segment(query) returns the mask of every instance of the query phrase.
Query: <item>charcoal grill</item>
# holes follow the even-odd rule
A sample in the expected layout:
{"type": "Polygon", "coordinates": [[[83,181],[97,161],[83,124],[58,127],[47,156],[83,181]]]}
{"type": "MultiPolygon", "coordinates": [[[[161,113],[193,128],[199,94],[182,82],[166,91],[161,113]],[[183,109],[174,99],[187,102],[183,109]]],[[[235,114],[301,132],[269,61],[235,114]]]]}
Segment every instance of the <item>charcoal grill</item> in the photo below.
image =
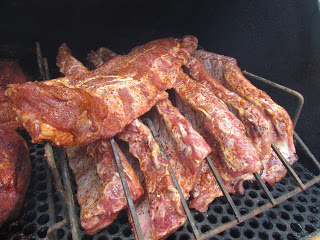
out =
{"type": "MultiPolygon", "coordinates": [[[[53,49],[47,53],[49,60],[54,61],[57,47],[65,40],[73,50],[84,46],[97,47],[104,45],[121,52],[152,39],[169,36],[196,35],[207,50],[235,57],[241,65],[254,72],[300,91],[307,99],[297,130],[318,158],[319,154],[318,127],[313,130],[313,125],[318,123],[319,107],[311,103],[318,103],[319,95],[316,91],[319,78],[319,12],[320,6],[318,0],[300,1],[285,0],[281,1],[198,1],[156,1],[152,4],[143,0],[133,1],[120,0],[110,3],[106,0],[79,1],[73,6],[71,1],[39,1],[3,0],[0,7],[0,17],[1,43],[21,44],[24,52],[16,57],[25,59],[22,63],[27,69],[35,67],[30,54],[35,39],[41,41],[44,50],[53,49]],[[93,9],[89,11],[88,4],[92,4],[93,9]],[[93,11],[95,16],[91,17],[93,11]]],[[[190,217],[195,224],[188,222],[168,238],[174,240],[195,239],[194,228],[199,232],[200,237],[212,239],[287,239],[315,238],[319,234],[320,222],[320,200],[319,163],[295,132],[296,149],[300,160],[292,166],[303,185],[299,184],[294,176],[289,174],[273,187],[246,182],[244,196],[231,195],[232,207],[226,197],[218,198],[211,204],[207,213],[198,213],[190,208],[190,217]]],[[[52,153],[48,144],[32,144],[27,133],[21,132],[28,141],[32,166],[32,178],[25,200],[21,215],[18,220],[5,224],[0,230],[0,239],[40,239],[45,238],[72,239],[72,235],[84,239],[135,239],[125,211],[120,212],[115,222],[104,230],[92,236],[87,235],[78,225],[80,209],[75,200],[76,185],[59,148],[54,148],[52,153]]],[[[270,81],[271,87],[262,79],[248,73],[244,73],[255,85],[264,90],[277,102],[286,107],[296,124],[302,105],[300,99],[286,90],[282,91],[270,81]]],[[[48,79],[47,63],[41,64],[43,77],[48,79]]],[[[1,54],[5,46],[1,44],[0,50],[1,54]]]]}
{"type": "MultiPolygon", "coordinates": [[[[209,158],[206,159],[218,182],[225,196],[216,199],[210,204],[208,212],[200,213],[188,207],[187,203],[183,199],[183,205],[188,218],[188,222],[167,239],[272,239],[297,239],[314,234],[318,234],[317,230],[320,226],[319,216],[320,212],[320,164],[295,131],[294,137],[298,155],[300,160],[292,166],[288,165],[277,149],[273,147],[276,152],[288,170],[287,176],[273,186],[263,183],[259,174],[255,174],[256,183],[244,182],[245,193],[243,196],[237,195],[229,195],[214,166],[209,158]],[[300,164],[302,160],[304,165],[300,164]]],[[[120,212],[115,222],[102,231],[92,236],[86,235],[79,225],[80,208],[75,198],[76,184],[68,168],[66,159],[61,148],[53,147],[48,143],[32,144],[28,134],[22,132],[27,140],[30,148],[30,156],[33,168],[31,182],[26,197],[22,215],[18,220],[7,224],[0,230],[0,238],[16,239],[38,239],[45,238],[50,240],[59,239],[96,239],[100,240],[113,239],[134,239],[135,237],[127,219],[127,215],[125,211],[120,212]]],[[[245,76],[252,80],[265,84],[297,99],[297,105],[293,118],[293,122],[296,126],[303,104],[303,97],[297,92],[250,73],[244,72],[245,76]]],[[[114,143],[113,138],[111,142],[131,213],[133,215],[136,238],[143,239],[133,204],[114,143]]],[[[36,46],[40,72],[43,80],[50,78],[46,59],[42,57],[38,42],[36,46]]],[[[147,125],[158,139],[151,120],[143,119],[147,125]]],[[[172,171],[171,172],[173,179],[178,184],[172,171]]]]}

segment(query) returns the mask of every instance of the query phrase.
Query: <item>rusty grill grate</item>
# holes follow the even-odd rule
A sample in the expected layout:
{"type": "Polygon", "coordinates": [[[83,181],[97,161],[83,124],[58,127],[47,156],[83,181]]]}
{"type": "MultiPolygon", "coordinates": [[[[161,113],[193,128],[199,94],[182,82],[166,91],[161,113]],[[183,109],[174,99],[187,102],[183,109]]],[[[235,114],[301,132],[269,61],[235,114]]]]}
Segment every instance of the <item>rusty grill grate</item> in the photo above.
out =
{"type": "MultiPolygon", "coordinates": [[[[207,160],[225,195],[214,200],[205,214],[188,208],[186,201],[182,201],[189,221],[167,239],[271,239],[298,239],[316,231],[320,226],[319,214],[320,210],[320,182],[320,164],[300,138],[297,133],[294,133],[297,151],[300,160],[292,166],[288,165],[277,150],[276,151],[288,170],[288,175],[272,187],[263,183],[259,174],[254,174],[258,183],[244,182],[245,194],[241,196],[228,194],[209,157],[207,160]]],[[[104,230],[92,236],[87,235],[79,226],[80,207],[75,200],[76,184],[68,169],[67,162],[61,149],[56,147],[52,148],[50,144],[32,144],[29,138],[30,156],[33,168],[31,181],[25,201],[25,207],[20,218],[16,221],[4,225],[0,231],[0,239],[39,239],[43,238],[52,239],[96,239],[100,240],[115,239],[135,239],[128,221],[126,212],[122,211],[114,222],[104,230]]],[[[249,73],[243,72],[247,77],[256,80],[294,96],[298,98],[298,106],[293,117],[294,126],[296,125],[303,103],[303,98],[299,93],[272,82],[249,73]]],[[[117,163],[128,201],[130,211],[135,219],[135,210],[115,148],[113,148],[117,163]]],[[[37,44],[38,61],[41,75],[44,80],[49,78],[47,61],[42,57],[39,44],[37,44]]],[[[139,230],[139,222],[134,220],[138,239],[143,239],[139,230]]],[[[152,121],[145,119],[146,124],[153,130],[152,121]]],[[[177,184],[173,173],[173,178],[177,184]]]]}

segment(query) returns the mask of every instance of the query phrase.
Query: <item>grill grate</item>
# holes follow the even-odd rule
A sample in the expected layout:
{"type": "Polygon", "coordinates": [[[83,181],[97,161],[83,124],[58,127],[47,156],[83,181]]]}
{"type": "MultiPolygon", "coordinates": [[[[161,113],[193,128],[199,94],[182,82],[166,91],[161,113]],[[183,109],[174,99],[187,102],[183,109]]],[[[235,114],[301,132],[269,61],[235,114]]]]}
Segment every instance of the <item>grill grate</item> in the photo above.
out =
{"type": "MultiPolygon", "coordinates": [[[[245,192],[243,196],[233,195],[229,196],[228,194],[213,201],[207,213],[199,213],[192,209],[185,208],[188,215],[188,222],[168,238],[171,239],[189,239],[193,238],[232,239],[299,239],[317,230],[320,226],[320,222],[318,218],[320,210],[320,202],[318,198],[320,191],[320,175],[314,176],[319,173],[320,165],[295,132],[295,138],[300,161],[292,166],[288,166],[289,174],[273,187],[262,183],[259,174],[255,176],[260,184],[244,182],[245,192]],[[313,173],[299,162],[308,161],[316,165],[317,171],[313,173]],[[299,151],[303,156],[302,160],[299,151]]],[[[96,239],[100,240],[111,239],[135,239],[128,221],[126,212],[122,211],[114,223],[101,232],[91,236],[87,235],[78,225],[80,213],[80,206],[72,201],[76,192],[76,184],[72,175],[70,177],[65,157],[59,148],[54,148],[55,162],[50,160],[51,144],[32,144],[27,134],[25,134],[29,144],[33,169],[30,186],[27,192],[24,208],[20,218],[13,222],[5,224],[0,231],[0,239],[40,239],[46,237],[50,239],[96,239]],[[59,175],[62,176],[64,190],[62,187],[59,175]],[[52,179],[55,180],[55,188],[52,187],[52,179]],[[53,177],[50,172],[47,163],[50,167],[53,177]]],[[[40,69],[44,79],[49,77],[46,60],[42,58],[39,43],[37,46],[40,69]]],[[[293,118],[294,125],[296,124],[304,99],[300,97],[300,103],[293,118]]],[[[284,87],[280,86],[281,90],[299,97],[298,93],[284,87]]],[[[263,79],[248,73],[244,73],[249,76],[270,84],[268,80],[263,79]]],[[[274,87],[279,87],[276,83],[270,83],[274,87]]],[[[148,123],[150,127],[152,130],[152,123],[148,123]]]]}

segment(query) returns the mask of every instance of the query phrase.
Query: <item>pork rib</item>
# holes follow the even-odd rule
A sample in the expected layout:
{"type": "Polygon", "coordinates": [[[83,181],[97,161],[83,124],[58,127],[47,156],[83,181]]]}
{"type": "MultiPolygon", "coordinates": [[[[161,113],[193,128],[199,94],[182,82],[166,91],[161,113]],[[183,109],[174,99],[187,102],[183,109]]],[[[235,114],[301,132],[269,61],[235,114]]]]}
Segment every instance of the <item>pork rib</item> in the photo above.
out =
{"type": "Polygon", "coordinates": [[[257,106],[269,122],[272,127],[272,140],[283,155],[290,164],[293,164],[297,159],[295,147],[293,141],[293,125],[290,117],[284,108],[275,103],[266,93],[252,85],[250,81],[245,78],[237,64],[236,60],[232,58],[201,50],[197,50],[194,55],[197,59],[201,60],[205,65],[208,72],[222,84],[230,90],[236,93],[250,102],[257,106]]]}
{"type": "MultiPolygon", "coordinates": [[[[127,203],[118,171],[109,139],[105,140],[98,140],[86,146],[73,146],[65,147],[65,151],[68,157],[70,167],[74,174],[78,187],[78,192],[77,196],[81,211],[80,215],[81,225],[88,234],[94,234],[112,223],[115,219],[120,211],[127,207],[127,203]]],[[[64,44],[58,49],[57,61],[60,71],[63,75],[78,74],[82,74],[89,71],[80,62],[71,55],[71,50],[64,44]]],[[[138,199],[143,193],[143,189],[134,172],[127,160],[118,146],[117,147],[121,163],[124,171],[133,200],[138,199]]]]}
{"type": "Polygon", "coordinates": [[[134,119],[145,113],[158,101],[167,97],[165,90],[172,87],[180,72],[181,65],[185,64],[197,46],[197,39],[192,36],[186,36],[181,39],[172,38],[156,40],[135,48],[128,55],[118,56],[107,62],[99,69],[81,74],[75,73],[66,77],[40,82],[30,82],[19,85],[11,85],[6,94],[12,102],[21,123],[31,136],[34,142],[40,142],[44,140],[50,141],[57,145],[84,145],[99,139],[109,138],[119,132],[134,119]]]}
{"type": "MultiPolygon", "coordinates": [[[[193,188],[199,179],[202,162],[205,157],[210,153],[211,149],[199,133],[196,132],[186,118],[180,113],[178,109],[174,107],[169,99],[168,99],[157,102],[152,112],[153,114],[147,115],[152,118],[152,121],[159,135],[160,140],[165,152],[168,157],[171,166],[177,179],[185,199],[189,199],[189,193],[193,188]]],[[[89,64],[98,67],[102,65],[98,62],[105,62],[116,56],[116,54],[107,48],[99,48],[96,54],[92,50],[87,59],[89,64]]]]}
{"type": "Polygon", "coordinates": [[[140,201],[136,209],[139,221],[142,226],[143,235],[145,239],[158,239],[167,237],[185,223],[186,217],[181,204],[181,198],[174,184],[169,172],[169,165],[168,163],[161,154],[160,148],[153,137],[151,131],[136,118],[130,125],[126,126],[124,130],[117,135],[120,139],[128,142],[129,146],[129,151],[139,160],[141,171],[143,172],[145,180],[147,197],[143,197],[144,201],[140,201]],[[144,212],[149,209],[151,212],[144,212]]]}
{"type": "MultiPolygon", "coordinates": [[[[201,113],[200,113],[192,108],[186,101],[182,100],[180,96],[176,94],[175,102],[179,110],[185,114],[187,114],[193,126],[200,135],[204,137],[212,150],[210,157],[217,170],[223,181],[229,193],[235,193],[244,194],[244,189],[242,183],[247,179],[249,174],[252,175],[251,173],[239,174],[239,176],[234,176],[233,172],[229,170],[225,164],[220,156],[219,152],[219,148],[215,142],[213,138],[211,133],[206,130],[202,121],[198,120],[202,118],[201,113]]],[[[207,162],[208,161],[203,161],[200,175],[200,179],[191,192],[193,198],[189,204],[189,208],[194,208],[201,212],[206,212],[210,203],[217,197],[223,196],[223,194],[207,162]]]]}
{"type": "MultiPolygon", "coordinates": [[[[280,181],[286,174],[286,169],[279,158],[271,148],[271,131],[272,127],[263,115],[258,109],[258,108],[240,96],[224,87],[221,83],[211,76],[202,62],[192,56],[186,66],[191,77],[204,85],[213,93],[226,103],[229,108],[241,121],[245,126],[247,135],[259,152],[260,160],[263,166],[262,179],[272,185],[275,185],[275,180],[280,181]]],[[[250,179],[254,180],[253,175],[250,179]]]]}
{"type": "Polygon", "coordinates": [[[211,151],[210,147],[199,133],[195,131],[188,120],[180,113],[178,109],[173,106],[170,100],[162,100],[157,103],[153,112],[152,121],[159,135],[159,138],[176,177],[185,199],[189,199],[189,193],[197,183],[199,179],[203,160],[211,151]]]}
{"type": "MultiPolygon", "coordinates": [[[[78,202],[81,208],[80,217],[82,228],[89,234],[93,234],[101,230],[112,223],[115,219],[120,211],[127,208],[127,202],[112,150],[111,145],[109,140],[99,140],[86,146],[70,146],[64,148],[69,160],[69,165],[72,170],[78,187],[77,194],[78,202]]],[[[144,192],[142,187],[130,165],[118,146],[117,147],[120,159],[133,201],[138,199],[144,192]]]]}
{"type": "MultiPolygon", "coordinates": [[[[150,166],[141,165],[135,169],[141,183],[143,183],[147,192],[135,203],[136,210],[143,234],[146,239],[153,239],[164,238],[169,235],[185,222],[184,215],[181,211],[181,205],[180,201],[177,197],[177,191],[167,170],[168,164],[162,157],[160,153],[160,149],[153,138],[149,129],[138,120],[135,120],[127,126],[123,132],[117,135],[122,139],[129,142],[130,152],[139,159],[140,163],[145,162],[150,166]],[[152,161],[158,161],[160,157],[163,167],[152,166],[152,161]],[[166,185],[160,188],[156,193],[153,187],[159,183],[166,185]],[[160,200],[156,207],[153,199],[160,200]],[[148,140],[148,143],[142,141],[142,136],[148,140]],[[167,212],[159,213],[166,208],[168,208],[167,212]],[[158,175],[160,180],[154,180],[158,175]],[[158,229],[157,223],[160,223],[160,229],[158,229]],[[131,140],[127,139],[129,135],[131,140]],[[150,157],[150,151],[153,156],[150,157]],[[150,173],[147,169],[151,169],[150,173]],[[152,190],[148,190],[151,186],[152,190]],[[173,196],[173,200],[169,199],[173,196]],[[176,206],[177,210],[173,210],[176,206]]],[[[170,138],[166,139],[167,142],[175,141],[176,145],[169,149],[167,148],[168,144],[164,144],[168,158],[176,174],[180,186],[186,198],[189,197],[189,193],[198,179],[203,158],[208,154],[210,148],[199,134],[192,128],[190,124],[171,103],[168,99],[156,103],[156,107],[153,112],[158,116],[153,120],[159,120],[159,114],[164,119],[171,134],[170,138]]],[[[105,59],[97,54],[95,56],[92,51],[86,60],[93,66],[99,67],[97,56],[103,61],[110,58],[106,55],[113,52],[104,48],[99,48],[105,52],[105,59]]],[[[129,211],[129,220],[132,226],[133,221],[129,211]]]]}
{"type": "Polygon", "coordinates": [[[201,84],[193,80],[185,74],[181,73],[181,79],[176,84],[174,88],[178,95],[200,114],[199,119],[208,132],[209,132],[215,140],[215,144],[219,147],[219,154],[223,162],[229,170],[227,171],[236,176],[240,176],[246,173],[258,172],[261,168],[257,149],[252,144],[250,140],[246,137],[245,128],[241,122],[228,109],[224,103],[201,84]]]}

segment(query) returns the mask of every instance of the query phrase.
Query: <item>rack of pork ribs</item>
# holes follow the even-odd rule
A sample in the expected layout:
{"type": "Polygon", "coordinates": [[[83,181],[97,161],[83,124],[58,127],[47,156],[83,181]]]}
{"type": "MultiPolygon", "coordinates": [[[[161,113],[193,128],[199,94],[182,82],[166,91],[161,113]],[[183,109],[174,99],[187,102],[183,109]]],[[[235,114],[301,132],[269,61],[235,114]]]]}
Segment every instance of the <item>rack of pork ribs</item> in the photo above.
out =
{"type": "MultiPolygon", "coordinates": [[[[54,146],[56,161],[61,161],[61,173],[57,168],[50,143],[45,146],[47,159],[66,213],[66,218],[50,227],[47,232],[48,238],[54,238],[57,229],[70,224],[73,239],[79,239],[82,234],[91,235],[96,234],[112,224],[123,210],[127,209],[128,219],[136,239],[165,239],[188,222],[188,230],[195,239],[204,239],[219,233],[260,213],[282,202],[319,181],[319,176],[303,183],[291,166],[298,160],[293,138],[302,146],[318,169],[320,165],[295,132],[294,128],[302,107],[303,99],[299,93],[240,70],[235,59],[197,49],[197,39],[191,35],[180,38],[171,38],[156,40],[134,48],[126,55],[118,55],[105,47],[90,52],[87,59],[88,68],[72,56],[70,49],[63,43],[58,51],[57,65],[64,76],[55,79],[11,85],[6,94],[14,105],[19,121],[30,135],[34,143],[51,142],[54,146]],[[211,203],[218,197],[225,197],[235,218],[209,231],[200,231],[197,227],[192,212],[206,213],[211,203]],[[285,109],[277,104],[264,92],[253,85],[245,76],[260,80],[297,97],[300,102],[292,121],[285,109]],[[233,194],[245,194],[244,182],[255,183],[260,186],[269,201],[250,212],[241,213],[232,198],[233,194]],[[288,171],[297,184],[296,188],[281,196],[275,197],[268,189],[286,176],[288,171]],[[75,181],[77,188],[72,190],[70,178],[75,181]],[[69,176],[67,162],[73,174],[69,176]],[[77,203],[73,201],[74,191],[77,197],[77,203]],[[82,230],[77,225],[79,216],[82,230]],[[80,209],[80,217],[77,212],[77,204],[80,209]],[[62,173],[63,184],[59,178],[62,173]]],[[[44,79],[49,79],[47,64],[38,46],[39,67],[44,79]]]]}

